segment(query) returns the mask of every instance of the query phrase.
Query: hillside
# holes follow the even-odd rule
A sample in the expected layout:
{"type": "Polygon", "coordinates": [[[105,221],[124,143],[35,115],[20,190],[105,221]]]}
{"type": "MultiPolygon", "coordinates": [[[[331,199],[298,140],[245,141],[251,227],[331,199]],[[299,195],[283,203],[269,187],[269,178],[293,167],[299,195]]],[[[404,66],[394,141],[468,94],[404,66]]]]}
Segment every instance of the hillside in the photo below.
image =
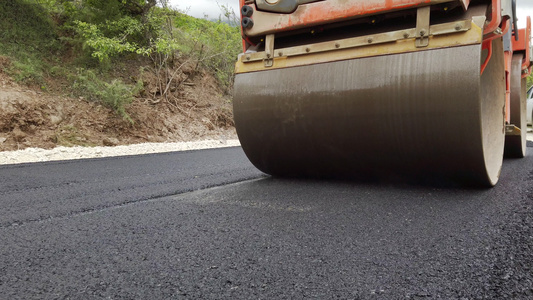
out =
{"type": "Polygon", "coordinates": [[[0,3],[0,151],[23,149],[29,147],[52,148],[59,145],[66,146],[81,145],[85,146],[114,145],[148,142],[161,142],[235,138],[231,104],[232,74],[234,62],[240,46],[238,29],[223,22],[211,22],[192,18],[170,9],[149,5],[151,1],[118,1],[110,8],[111,1],[14,0],[0,3]],[[146,14],[132,15],[128,4],[146,4],[146,14]],[[77,3],[78,7],[68,7],[77,3]]]}

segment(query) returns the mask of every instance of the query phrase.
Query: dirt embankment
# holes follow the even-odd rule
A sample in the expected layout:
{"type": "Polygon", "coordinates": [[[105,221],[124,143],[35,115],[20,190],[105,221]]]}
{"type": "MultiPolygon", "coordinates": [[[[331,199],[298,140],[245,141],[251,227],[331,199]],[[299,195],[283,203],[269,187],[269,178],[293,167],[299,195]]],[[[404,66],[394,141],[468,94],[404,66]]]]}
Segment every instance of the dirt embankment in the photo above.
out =
{"type": "MultiPolygon", "coordinates": [[[[230,96],[224,94],[213,76],[203,70],[189,70],[192,74],[182,74],[185,79],[172,88],[172,96],[166,98],[157,96],[160,92],[153,76],[145,75],[144,81],[144,89],[132,104],[127,107],[127,112],[134,122],[133,124],[123,119],[110,109],[98,103],[70,96],[68,92],[44,92],[17,84],[3,72],[4,68],[0,63],[0,151],[16,150],[34,147],[49,149],[58,146],[109,146],[150,142],[173,142],[209,139],[236,139],[234,128],[230,96]]],[[[128,70],[124,70],[124,76],[128,76],[128,70]]]]}

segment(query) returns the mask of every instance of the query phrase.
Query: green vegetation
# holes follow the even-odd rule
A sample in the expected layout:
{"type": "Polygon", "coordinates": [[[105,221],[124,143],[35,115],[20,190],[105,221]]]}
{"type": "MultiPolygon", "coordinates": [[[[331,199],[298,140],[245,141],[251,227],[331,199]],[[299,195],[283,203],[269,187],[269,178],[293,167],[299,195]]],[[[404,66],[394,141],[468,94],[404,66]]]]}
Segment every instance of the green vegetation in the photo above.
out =
{"type": "MultiPolygon", "coordinates": [[[[179,49],[186,53],[190,53],[197,60],[214,72],[222,84],[230,89],[233,79],[234,67],[237,55],[241,52],[241,42],[240,29],[236,26],[232,26],[220,21],[216,23],[191,17],[183,14],[181,14],[175,17],[175,25],[178,29],[175,36],[181,46],[179,49]]],[[[230,17],[227,12],[226,16],[230,17]]]]}
{"type": "MultiPolygon", "coordinates": [[[[131,60],[145,60],[152,65],[146,70],[155,73],[161,87],[160,96],[167,97],[168,87],[175,78],[176,70],[180,69],[184,61],[195,63],[197,69],[201,65],[216,75],[221,84],[228,92],[232,87],[234,63],[240,50],[240,35],[238,27],[229,25],[221,20],[214,22],[194,18],[168,8],[165,0],[12,0],[0,2],[0,55],[9,57],[11,63],[4,69],[18,81],[46,89],[49,78],[63,79],[69,82],[73,90],[67,91],[74,95],[99,102],[111,108],[124,118],[131,121],[125,109],[141,89],[137,81],[129,84],[112,77],[114,68],[131,60]]],[[[226,17],[231,17],[227,9],[226,17]]]]}
{"type": "Polygon", "coordinates": [[[527,79],[527,89],[529,89],[532,85],[533,87],[533,72],[527,79]]]}
{"type": "Polygon", "coordinates": [[[39,84],[45,75],[45,71],[49,66],[47,59],[50,55],[57,55],[61,47],[54,23],[50,17],[44,10],[37,6],[25,1],[2,1],[0,4],[0,54],[15,58],[13,64],[6,70],[18,81],[39,84]]]}
{"type": "Polygon", "coordinates": [[[116,79],[109,83],[99,80],[94,71],[79,69],[77,75],[74,80],[73,88],[73,92],[76,96],[87,97],[89,100],[98,101],[111,108],[126,120],[133,122],[125,110],[125,107],[133,101],[133,97],[138,91],[142,85],[142,81],[138,86],[133,87],[125,84],[121,80],[116,79]]]}

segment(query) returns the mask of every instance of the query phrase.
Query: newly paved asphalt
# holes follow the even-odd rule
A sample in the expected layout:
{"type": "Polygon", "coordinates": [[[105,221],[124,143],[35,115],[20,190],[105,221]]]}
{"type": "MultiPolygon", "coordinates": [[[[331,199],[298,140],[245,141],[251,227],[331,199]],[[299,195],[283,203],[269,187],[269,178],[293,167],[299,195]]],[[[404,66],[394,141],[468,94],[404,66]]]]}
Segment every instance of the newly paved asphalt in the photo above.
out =
{"type": "Polygon", "coordinates": [[[493,189],[478,189],[445,182],[405,180],[400,177],[362,181],[330,181],[275,179],[265,176],[250,165],[240,148],[233,148],[129,157],[5,166],[0,167],[0,299],[438,299],[533,299],[533,147],[525,159],[506,159],[499,184],[493,189]]]}

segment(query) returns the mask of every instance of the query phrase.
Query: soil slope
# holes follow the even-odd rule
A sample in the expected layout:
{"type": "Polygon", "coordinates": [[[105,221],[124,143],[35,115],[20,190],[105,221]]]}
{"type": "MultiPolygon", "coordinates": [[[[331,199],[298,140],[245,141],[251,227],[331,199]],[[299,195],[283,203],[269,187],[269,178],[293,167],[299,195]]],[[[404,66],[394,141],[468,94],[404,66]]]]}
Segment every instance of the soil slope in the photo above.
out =
{"type": "MultiPolygon", "coordinates": [[[[69,96],[64,92],[44,92],[17,84],[3,72],[4,68],[2,64],[7,64],[5,56],[0,62],[0,151],[16,150],[34,147],[49,149],[58,146],[109,146],[150,142],[173,142],[212,139],[236,139],[231,104],[231,96],[225,95],[212,75],[202,70],[195,70],[193,74],[186,74],[187,80],[174,90],[172,98],[152,97],[156,92],[152,78],[143,78],[145,89],[134,102],[127,107],[127,112],[133,120],[133,124],[123,119],[110,109],[95,102],[69,96]]],[[[184,68],[184,75],[188,68],[184,68]]]]}

